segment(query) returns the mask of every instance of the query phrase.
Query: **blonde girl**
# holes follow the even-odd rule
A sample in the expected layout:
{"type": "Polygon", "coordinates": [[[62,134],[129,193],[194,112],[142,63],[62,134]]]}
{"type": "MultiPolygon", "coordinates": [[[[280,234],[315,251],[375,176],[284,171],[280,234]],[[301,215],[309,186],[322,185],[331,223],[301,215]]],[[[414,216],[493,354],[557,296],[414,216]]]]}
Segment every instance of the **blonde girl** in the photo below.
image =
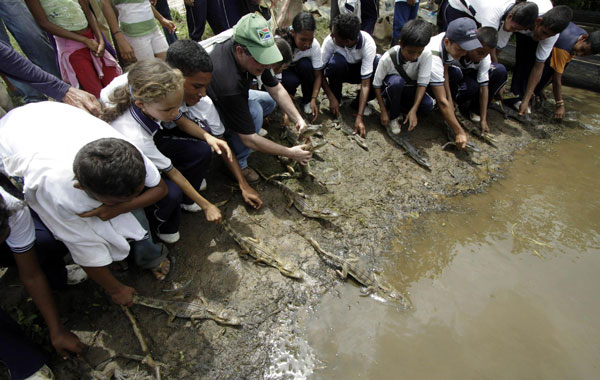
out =
{"type": "Polygon", "coordinates": [[[198,191],[208,171],[211,157],[211,148],[206,142],[174,131],[165,131],[160,123],[178,120],[182,116],[179,110],[183,97],[183,77],[180,71],[173,69],[161,60],[151,59],[135,63],[127,75],[127,84],[117,87],[108,98],[112,106],[105,111],[102,118],[123,134],[145,154],[157,166],[169,188],[168,195],[154,205],[152,221],[158,237],[165,242],[174,243],[179,240],[179,227],[182,207],[185,211],[195,212],[204,210],[208,222],[218,222],[221,218],[220,210],[200,195],[198,191]]]}

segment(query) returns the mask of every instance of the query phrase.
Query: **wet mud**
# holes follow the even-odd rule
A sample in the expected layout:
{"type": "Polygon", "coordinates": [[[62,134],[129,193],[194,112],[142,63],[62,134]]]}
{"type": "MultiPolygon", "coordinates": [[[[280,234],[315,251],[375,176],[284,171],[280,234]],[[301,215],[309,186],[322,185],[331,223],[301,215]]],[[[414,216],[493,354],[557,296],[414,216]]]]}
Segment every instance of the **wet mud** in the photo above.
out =
{"type": "MultiPolygon", "coordinates": [[[[240,193],[217,156],[213,162],[205,197],[214,203],[227,201],[222,208],[223,214],[233,228],[243,235],[258,239],[262,245],[302,271],[303,279],[295,280],[282,276],[276,268],[258,265],[240,255],[240,247],[221,226],[206,223],[203,214],[184,214],[180,242],[170,247],[175,263],[165,282],[156,282],[150,273],[133,268],[118,275],[121,281],[136,288],[140,295],[168,299],[191,300],[200,295],[211,303],[231,309],[243,320],[240,327],[222,326],[211,320],[204,320],[195,328],[189,320],[177,318],[169,325],[167,313],[136,305],[132,309],[148,342],[153,358],[166,366],[161,371],[163,379],[238,379],[287,378],[275,361],[274,351],[287,351],[291,358],[309,354],[297,348],[294,343],[298,310],[310,310],[326,292],[341,281],[332,267],[326,265],[306,241],[294,231],[301,230],[317,240],[324,249],[344,257],[357,254],[369,268],[381,268],[381,249],[406,238],[402,228],[424,213],[444,210],[449,198],[481,191],[490,183],[500,178],[516,152],[536,140],[559,138],[563,129],[585,127],[585,122],[573,119],[560,124],[551,122],[552,105],[536,114],[531,125],[522,125],[493,111],[489,112],[489,125],[498,145],[494,147],[471,135],[482,153],[469,153],[442,146],[447,142],[440,112],[419,119],[419,126],[406,137],[431,162],[431,172],[422,168],[391,140],[380,125],[378,111],[366,118],[368,151],[329,123],[330,117],[325,99],[317,122],[330,126],[323,129],[323,138],[329,142],[318,151],[321,160],[313,160],[310,167],[317,180],[301,179],[281,180],[293,189],[304,192],[311,207],[336,211],[340,217],[328,221],[305,217],[293,207],[288,207],[286,198],[278,188],[264,181],[255,186],[265,203],[258,212],[245,205],[240,193]]],[[[64,361],[51,352],[50,364],[59,379],[102,378],[95,370],[105,370],[105,378],[153,379],[152,371],[144,364],[118,355],[143,355],[126,315],[92,281],[57,294],[61,314],[67,327],[76,333],[90,347],[83,356],[64,361]]],[[[35,313],[35,308],[18,282],[16,270],[9,270],[0,280],[4,295],[0,301],[3,307],[17,317],[19,312],[27,316],[35,313]]],[[[268,175],[284,172],[286,168],[274,157],[254,152],[249,164],[268,175]]],[[[281,137],[281,115],[276,111],[266,126],[269,138],[287,144],[281,137]]],[[[26,330],[37,339],[44,335],[44,321],[39,317],[23,322],[26,330]]],[[[344,122],[354,124],[353,111],[345,105],[342,109],[344,122]]],[[[567,102],[585,104],[586,98],[566,95],[567,102]]],[[[407,278],[395,284],[401,293],[411,280],[407,278]]],[[[357,87],[348,87],[346,97],[352,97],[357,87]]]]}

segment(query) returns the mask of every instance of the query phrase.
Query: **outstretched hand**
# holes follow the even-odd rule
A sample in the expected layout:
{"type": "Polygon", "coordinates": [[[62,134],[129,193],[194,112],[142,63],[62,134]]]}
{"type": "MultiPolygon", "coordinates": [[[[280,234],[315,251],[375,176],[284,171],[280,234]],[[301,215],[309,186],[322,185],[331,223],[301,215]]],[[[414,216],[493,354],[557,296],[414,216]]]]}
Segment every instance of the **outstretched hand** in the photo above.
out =
{"type": "Polygon", "coordinates": [[[63,326],[58,331],[50,333],[51,342],[53,346],[57,352],[61,357],[66,359],[68,357],[68,353],[79,354],[85,349],[86,345],[80,341],[78,337],[70,331],[66,330],[63,326]]]}
{"type": "Polygon", "coordinates": [[[97,216],[99,218],[103,221],[107,221],[121,214],[121,211],[117,205],[111,206],[103,204],[95,209],[82,213],[78,214],[78,216],[85,218],[97,216]]]}
{"type": "Polygon", "coordinates": [[[225,154],[224,158],[225,157],[228,161],[232,162],[232,153],[230,148],[226,141],[221,139],[216,138],[210,135],[207,135],[207,139],[206,141],[209,145],[217,154],[222,155],[223,151],[225,154]]]}
{"type": "Polygon", "coordinates": [[[101,112],[101,106],[97,99],[91,94],[85,91],[72,87],[71,86],[65,95],[62,100],[63,103],[71,105],[84,110],[90,113],[95,116],[99,116],[101,112]]]}
{"type": "Polygon", "coordinates": [[[221,221],[222,217],[220,210],[215,206],[211,204],[203,209],[207,220],[209,222],[215,222],[217,223],[221,221]]]}

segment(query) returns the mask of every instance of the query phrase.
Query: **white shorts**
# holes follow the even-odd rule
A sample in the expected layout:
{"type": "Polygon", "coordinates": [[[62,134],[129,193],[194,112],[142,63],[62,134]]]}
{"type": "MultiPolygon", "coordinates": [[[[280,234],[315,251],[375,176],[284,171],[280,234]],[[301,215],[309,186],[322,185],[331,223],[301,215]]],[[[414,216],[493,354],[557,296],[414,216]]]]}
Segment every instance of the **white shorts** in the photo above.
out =
{"type": "Polygon", "coordinates": [[[156,54],[166,52],[168,48],[168,44],[164,35],[160,29],[157,26],[152,33],[139,37],[131,37],[124,35],[134,51],[137,61],[154,58],[156,54]]]}

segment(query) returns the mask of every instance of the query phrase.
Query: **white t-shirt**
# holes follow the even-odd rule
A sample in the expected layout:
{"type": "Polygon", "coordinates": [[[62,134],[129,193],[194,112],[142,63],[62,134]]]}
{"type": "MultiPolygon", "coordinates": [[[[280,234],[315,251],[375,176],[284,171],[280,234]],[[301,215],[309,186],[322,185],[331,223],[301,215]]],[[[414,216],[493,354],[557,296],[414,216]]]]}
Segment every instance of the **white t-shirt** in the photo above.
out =
{"type": "Polygon", "coordinates": [[[201,126],[203,125],[209,128],[212,136],[222,136],[225,132],[225,128],[221,121],[217,110],[209,96],[203,96],[194,106],[187,106],[184,102],[179,109],[184,115],[197,124],[201,126]]]}
{"type": "MultiPolygon", "coordinates": [[[[100,206],[100,202],[88,196],[86,192],[74,187],[73,161],[79,149],[89,142],[108,137],[126,139],[106,123],[82,110],[62,103],[52,102],[42,102],[29,104],[12,110],[0,120],[0,157],[4,170],[8,175],[24,177],[24,196],[29,206],[35,211],[57,239],[64,242],[76,263],[85,266],[95,267],[104,266],[127,257],[130,249],[128,240],[142,240],[147,233],[131,213],[122,214],[108,221],[102,221],[99,217],[81,218],[78,214],[92,210],[100,206]]],[[[143,154],[146,170],[145,187],[156,187],[160,181],[160,174],[154,165],[143,154]]]]}
{"type": "Polygon", "coordinates": [[[311,60],[312,66],[314,70],[321,70],[324,66],[322,58],[322,53],[320,44],[316,38],[313,38],[312,46],[308,49],[303,51],[297,48],[294,51],[292,62],[296,62],[303,58],[310,58],[311,60]]]}
{"type": "Polygon", "coordinates": [[[156,122],[156,130],[152,132],[146,130],[128,109],[128,110],[109,124],[128,139],[127,140],[131,142],[139,148],[146,157],[148,157],[161,172],[166,172],[172,169],[173,167],[171,160],[159,151],[153,139],[155,133],[161,126],[156,122]]]}
{"type": "Polygon", "coordinates": [[[12,213],[9,217],[8,222],[10,229],[10,233],[5,242],[13,253],[23,253],[33,248],[35,241],[35,227],[29,210],[24,201],[15,197],[0,187],[0,193],[7,207],[12,213]]]}
{"type": "Polygon", "coordinates": [[[488,55],[479,62],[475,62],[470,60],[466,56],[459,59],[454,62],[454,66],[455,65],[463,70],[475,70],[477,73],[477,81],[480,86],[487,86],[489,81],[489,72],[491,65],[491,59],[490,55],[488,55]]]}
{"type": "Polygon", "coordinates": [[[430,50],[432,56],[431,73],[429,85],[434,86],[442,86],[445,80],[444,73],[444,65],[449,65],[453,63],[455,59],[446,51],[445,46],[443,42],[445,37],[445,32],[444,32],[432,37],[429,43],[424,50],[430,50]]]}
{"type": "MultiPolygon", "coordinates": [[[[539,41],[536,51],[536,62],[545,62],[551,54],[554,46],[560,35],[559,33],[555,35],[544,40],[539,41]]],[[[543,16],[547,12],[553,8],[553,6],[550,0],[528,0],[538,5],[539,17],[543,16]]],[[[533,37],[533,32],[528,30],[529,31],[519,31],[518,33],[524,34],[530,37],[533,37]]]]}
{"type": "Polygon", "coordinates": [[[325,67],[331,58],[336,53],[341,54],[349,64],[352,64],[361,62],[361,79],[369,79],[373,74],[373,64],[376,54],[376,45],[372,37],[367,33],[361,30],[359,36],[357,43],[353,47],[347,48],[341,47],[336,45],[330,35],[325,38],[322,47],[322,61],[325,67]]]}
{"type": "Polygon", "coordinates": [[[504,48],[507,44],[512,33],[506,32],[503,29],[504,23],[503,18],[507,11],[515,4],[515,0],[498,0],[494,1],[486,0],[468,0],[468,3],[471,9],[467,8],[460,0],[449,0],[448,3],[452,8],[466,13],[470,15],[484,27],[492,27],[498,30],[498,39],[497,48],[504,48]]]}
{"type": "MultiPolygon", "coordinates": [[[[402,66],[407,75],[412,79],[417,81],[417,86],[426,86],[429,84],[431,71],[432,59],[431,51],[425,48],[416,62],[405,62],[402,66]]],[[[401,75],[396,69],[388,50],[379,61],[378,66],[373,79],[373,88],[381,88],[383,85],[383,81],[387,75],[401,75]]],[[[400,55],[400,45],[393,46],[393,54],[400,55]]],[[[398,58],[398,62],[402,61],[398,58]]]]}

